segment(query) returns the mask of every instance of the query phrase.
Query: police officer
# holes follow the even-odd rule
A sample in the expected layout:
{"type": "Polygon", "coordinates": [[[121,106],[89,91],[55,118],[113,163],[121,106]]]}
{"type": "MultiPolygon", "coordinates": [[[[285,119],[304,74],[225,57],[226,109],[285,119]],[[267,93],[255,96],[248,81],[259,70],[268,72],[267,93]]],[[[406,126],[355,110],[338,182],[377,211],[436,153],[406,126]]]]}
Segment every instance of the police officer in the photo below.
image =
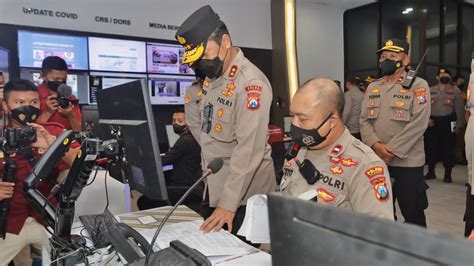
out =
{"type": "Polygon", "coordinates": [[[394,216],[393,211],[391,183],[389,174],[385,163],[368,147],[359,140],[353,137],[345,126],[341,118],[344,101],[342,92],[333,81],[323,78],[317,78],[305,83],[294,96],[290,109],[292,117],[291,133],[296,146],[292,148],[301,147],[295,158],[285,161],[283,178],[280,187],[284,194],[306,200],[314,199],[319,203],[344,208],[382,218],[393,220],[394,216]]]}
{"type": "Polygon", "coordinates": [[[428,85],[426,81],[417,76],[410,88],[404,88],[402,84],[406,75],[405,67],[409,62],[408,54],[409,46],[407,42],[396,39],[392,39],[385,42],[383,47],[378,52],[380,69],[383,76],[369,85],[363,101],[360,121],[361,125],[361,133],[363,142],[374,150],[379,157],[388,165],[390,175],[394,180],[393,188],[394,198],[398,200],[399,205],[406,222],[426,226],[426,220],[424,212],[428,205],[426,193],[427,186],[423,175],[423,168],[425,161],[423,134],[427,128],[430,112],[430,94],[428,85]]]}
{"type": "Polygon", "coordinates": [[[264,194],[276,190],[276,181],[271,154],[271,148],[267,141],[270,106],[272,99],[272,91],[269,81],[262,72],[245,57],[241,49],[233,46],[227,27],[208,4],[195,12],[180,26],[176,36],[178,42],[184,46],[185,50],[183,61],[200,70],[207,77],[203,84],[201,106],[201,144],[204,166],[216,157],[224,159],[224,165],[218,173],[210,176],[207,180],[208,195],[206,197],[209,204],[202,209],[201,214],[206,218],[201,228],[205,232],[220,230],[225,224],[229,231],[235,234],[240,227],[245,215],[245,206],[247,199],[255,194],[264,194]]]}
{"type": "Polygon", "coordinates": [[[464,105],[460,90],[450,84],[451,80],[451,72],[441,67],[437,76],[438,84],[430,88],[431,96],[431,116],[429,121],[428,128],[425,134],[425,145],[427,161],[429,169],[425,179],[436,179],[435,168],[438,157],[442,157],[445,169],[444,182],[448,184],[452,182],[451,174],[454,163],[455,133],[458,133],[464,125],[464,105]],[[451,122],[456,121],[455,126],[451,122]]]}
{"type": "Polygon", "coordinates": [[[205,77],[200,71],[195,69],[196,79],[190,87],[186,90],[185,99],[185,114],[187,125],[191,133],[197,142],[200,143],[201,128],[201,124],[200,120],[201,120],[199,108],[202,96],[202,87],[205,77]]]}
{"type": "Polygon", "coordinates": [[[364,96],[358,86],[361,80],[357,77],[352,77],[347,80],[345,85],[347,90],[344,94],[344,108],[342,116],[342,119],[349,131],[353,136],[360,140],[361,139],[360,130],[360,126],[359,119],[361,111],[361,106],[364,96]]]}
{"type": "Polygon", "coordinates": [[[474,87],[474,53],[472,56],[470,82],[468,86],[467,93],[467,104],[466,108],[468,113],[468,123],[466,129],[465,139],[466,147],[466,156],[468,163],[468,186],[466,198],[466,209],[464,217],[465,225],[465,236],[474,241],[474,189],[472,188],[474,185],[474,171],[473,167],[474,159],[474,145],[473,141],[474,137],[474,96],[472,95],[474,87]]]}

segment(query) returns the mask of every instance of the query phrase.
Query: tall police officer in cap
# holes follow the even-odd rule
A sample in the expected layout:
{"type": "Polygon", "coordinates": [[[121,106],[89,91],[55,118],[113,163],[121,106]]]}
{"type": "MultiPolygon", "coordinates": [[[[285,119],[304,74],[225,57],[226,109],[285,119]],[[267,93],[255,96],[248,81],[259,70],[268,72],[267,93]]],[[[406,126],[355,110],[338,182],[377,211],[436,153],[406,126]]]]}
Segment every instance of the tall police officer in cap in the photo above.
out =
{"type": "Polygon", "coordinates": [[[385,42],[383,47],[376,52],[380,55],[379,64],[383,77],[369,85],[363,102],[360,120],[361,124],[361,134],[364,143],[371,147],[388,166],[390,175],[394,180],[393,188],[394,198],[398,200],[399,205],[406,222],[426,227],[426,220],[424,212],[428,205],[426,193],[427,186],[423,175],[423,168],[425,161],[423,135],[428,125],[431,104],[429,87],[426,81],[417,77],[409,89],[402,86],[406,73],[405,68],[409,63],[408,51],[409,47],[407,42],[396,39],[392,39],[385,42]]]}
{"type": "Polygon", "coordinates": [[[359,121],[361,110],[361,105],[364,97],[364,93],[359,89],[360,78],[356,77],[350,77],[345,84],[347,90],[344,94],[344,108],[342,116],[342,119],[349,131],[353,136],[360,140],[361,139],[360,130],[360,125],[359,121]]]}
{"type": "Polygon", "coordinates": [[[451,74],[449,70],[440,67],[437,77],[438,84],[430,88],[431,98],[431,115],[428,128],[425,134],[425,138],[426,160],[430,169],[425,177],[427,179],[436,179],[435,167],[439,157],[442,157],[443,163],[445,168],[444,183],[452,183],[451,171],[454,166],[455,134],[460,133],[464,125],[464,104],[461,92],[457,87],[451,85],[451,74]],[[456,121],[455,127],[452,127],[452,121],[456,121]]]}
{"type": "Polygon", "coordinates": [[[201,228],[205,232],[220,230],[225,225],[234,234],[238,231],[245,215],[245,205],[248,198],[255,194],[267,193],[276,190],[276,182],[271,153],[271,148],[267,142],[270,106],[272,99],[272,92],[270,83],[263,73],[247,59],[239,48],[232,46],[232,41],[226,26],[208,4],[194,12],[180,27],[176,35],[177,40],[185,49],[183,63],[189,64],[207,76],[202,88],[201,113],[201,144],[204,166],[216,157],[224,159],[224,167],[216,174],[211,175],[207,180],[207,190],[206,200],[209,206],[204,206],[201,213],[206,219],[201,228]]]}

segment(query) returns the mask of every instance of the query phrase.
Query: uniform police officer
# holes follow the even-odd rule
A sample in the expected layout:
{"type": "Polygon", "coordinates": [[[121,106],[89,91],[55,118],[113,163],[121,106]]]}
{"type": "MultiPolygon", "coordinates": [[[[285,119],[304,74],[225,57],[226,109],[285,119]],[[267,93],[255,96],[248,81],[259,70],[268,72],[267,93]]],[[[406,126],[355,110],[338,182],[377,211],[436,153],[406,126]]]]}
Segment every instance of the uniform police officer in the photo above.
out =
{"type": "Polygon", "coordinates": [[[445,169],[444,182],[448,183],[452,183],[451,173],[454,165],[455,133],[459,133],[464,125],[464,105],[461,92],[458,88],[451,85],[451,72],[441,67],[437,76],[438,84],[430,88],[431,98],[431,115],[428,128],[425,134],[425,138],[426,160],[430,169],[425,177],[427,179],[435,179],[435,166],[439,157],[442,157],[445,169]],[[455,126],[451,123],[456,121],[455,126]]]}
{"type": "Polygon", "coordinates": [[[347,80],[345,85],[347,90],[344,94],[344,108],[342,116],[343,122],[346,126],[352,135],[360,140],[361,139],[360,132],[360,126],[359,119],[361,111],[361,106],[364,96],[358,85],[360,83],[360,79],[356,77],[352,77],[347,80]]]}
{"type": "Polygon", "coordinates": [[[210,6],[204,6],[191,15],[180,27],[176,35],[178,42],[184,46],[185,50],[183,61],[198,69],[207,77],[203,84],[201,106],[201,136],[200,140],[204,165],[216,158],[224,159],[224,165],[218,173],[210,176],[207,181],[209,207],[204,207],[201,213],[206,219],[201,228],[205,232],[221,229],[225,224],[234,235],[238,230],[245,215],[245,206],[247,199],[255,194],[264,194],[276,190],[276,181],[271,154],[271,148],[267,141],[270,106],[272,99],[272,90],[269,82],[263,73],[245,57],[241,49],[232,46],[231,38],[224,23],[220,19],[210,6]]]}
{"type": "Polygon", "coordinates": [[[385,164],[370,148],[357,139],[353,137],[343,123],[341,117],[344,101],[342,92],[333,81],[322,78],[309,80],[300,88],[294,97],[290,109],[292,116],[291,134],[295,143],[294,147],[301,147],[295,158],[285,161],[283,178],[280,187],[284,194],[307,200],[315,200],[319,203],[344,208],[382,218],[393,220],[394,216],[393,211],[391,183],[389,174],[385,164]]]}
{"type": "Polygon", "coordinates": [[[398,200],[399,205],[406,222],[426,226],[426,221],[424,211],[428,204],[426,193],[427,186],[423,174],[423,168],[425,161],[423,134],[427,128],[430,112],[430,94],[427,82],[418,76],[410,88],[405,88],[401,85],[406,75],[405,66],[409,63],[408,52],[409,47],[406,41],[392,39],[385,42],[383,48],[378,51],[380,66],[383,78],[375,81],[369,85],[363,102],[360,121],[362,139],[364,143],[371,147],[388,166],[391,176],[394,180],[393,188],[394,198],[398,200]]]}

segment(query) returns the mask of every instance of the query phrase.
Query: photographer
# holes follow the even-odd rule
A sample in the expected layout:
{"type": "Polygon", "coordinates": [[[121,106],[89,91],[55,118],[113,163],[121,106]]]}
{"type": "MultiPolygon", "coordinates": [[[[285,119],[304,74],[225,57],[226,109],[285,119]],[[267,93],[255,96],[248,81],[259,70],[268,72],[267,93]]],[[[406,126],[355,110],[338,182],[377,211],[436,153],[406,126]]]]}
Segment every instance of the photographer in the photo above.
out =
{"type": "MultiPolygon", "coordinates": [[[[57,99],[59,96],[58,89],[61,84],[66,84],[68,72],[68,67],[66,63],[62,58],[55,56],[49,56],[43,60],[42,67],[42,75],[44,80],[43,84],[37,86],[41,101],[41,114],[37,121],[41,123],[54,122],[63,125],[65,129],[71,129],[75,131],[81,131],[82,115],[78,104],[71,103],[65,107],[61,107],[57,99]]],[[[72,94],[69,98],[74,101],[77,99],[72,94]]]]}
{"type": "MultiPolygon", "coordinates": [[[[25,179],[32,171],[35,162],[65,129],[57,123],[36,124],[36,119],[40,112],[40,97],[37,89],[34,84],[26,80],[14,80],[5,84],[3,104],[6,108],[9,122],[5,131],[15,130],[16,134],[6,134],[7,143],[19,143],[19,145],[9,147],[9,157],[16,165],[16,171],[14,175],[15,182],[4,182],[4,171],[7,154],[0,155],[0,176],[2,180],[0,184],[0,201],[9,200],[9,210],[6,222],[6,239],[0,238],[0,265],[8,264],[23,248],[33,244],[41,245],[41,238],[43,230],[43,221],[42,216],[30,207],[23,192],[23,184],[25,179]]],[[[60,170],[68,169],[76,156],[77,150],[70,149],[52,172],[49,178],[39,183],[38,188],[41,193],[48,197],[60,170]]],[[[21,262],[15,261],[19,265],[25,263],[31,264],[31,258],[20,257],[21,262]]],[[[50,201],[53,205],[57,204],[54,198],[50,201]]]]}

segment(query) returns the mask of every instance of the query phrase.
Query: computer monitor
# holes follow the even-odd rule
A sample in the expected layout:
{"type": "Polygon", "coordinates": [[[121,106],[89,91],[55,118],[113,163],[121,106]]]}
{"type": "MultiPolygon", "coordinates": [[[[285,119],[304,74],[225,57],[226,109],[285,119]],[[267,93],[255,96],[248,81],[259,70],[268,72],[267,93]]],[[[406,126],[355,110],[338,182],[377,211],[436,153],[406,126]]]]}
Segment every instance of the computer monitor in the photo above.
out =
{"type": "Polygon", "coordinates": [[[1,71],[6,83],[9,79],[9,52],[6,48],[0,47],[0,73],[1,71]]]}
{"type": "Polygon", "coordinates": [[[183,105],[186,91],[192,84],[195,79],[195,76],[157,75],[148,75],[149,79],[149,95],[152,105],[183,105]]]}
{"type": "Polygon", "coordinates": [[[415,265],[474,265],[474,243],[463,239],[427,230],[421,227],[407,224],[402,224],[356,213],[338,208],[322,206],[314,202],[285,197],[275,193],[269,195],[269,213],[272,261],[274,266],[285,265],[415,265]]]}
{"type": "Polygon", "coordinates": [[[59,56],[65,60],[70,70],[88,70],[89,64],[87,54],[87,38],[84,36],[77,36],[39,32],[33,32],[18,30],[18,54],[20,67],[33,68],[40,68],[44,59],[49,56],[59,56]]]}
{"type": "Polygon", "coordinates": [[[127,83],[133,81],[142,79],[146,79],[146,74],[120,73],[98,72],[90,72],[89,88],[88,97],[88,104],[96,104],[96,94],[95,96],[96,91],[127,83]]]}
{"type": "Polygon", "coordinates": [[[127,177],[132,189],[139,191],[149,198],[157,200],[167,200],[168,196],[163,172],[154,119],[150,102],[148,95],[148,88],[145,80],[139,80],[97,91],[96,95],[99,114],[99,124],[108,126],[116,129],[120,129],[120,143],[125,150],[125,156],[128,163],[123,166],[125,172],[131,174],[127,177]]]}
{"type": "Polygon", "coordinates": [[[95,71],[108,71],[125,72],[146,73],[146,47],[145,42],[119,39],[113,39],[93,37],[88,38],[89,44],[89,62],[90,70],[95,71]]]}

